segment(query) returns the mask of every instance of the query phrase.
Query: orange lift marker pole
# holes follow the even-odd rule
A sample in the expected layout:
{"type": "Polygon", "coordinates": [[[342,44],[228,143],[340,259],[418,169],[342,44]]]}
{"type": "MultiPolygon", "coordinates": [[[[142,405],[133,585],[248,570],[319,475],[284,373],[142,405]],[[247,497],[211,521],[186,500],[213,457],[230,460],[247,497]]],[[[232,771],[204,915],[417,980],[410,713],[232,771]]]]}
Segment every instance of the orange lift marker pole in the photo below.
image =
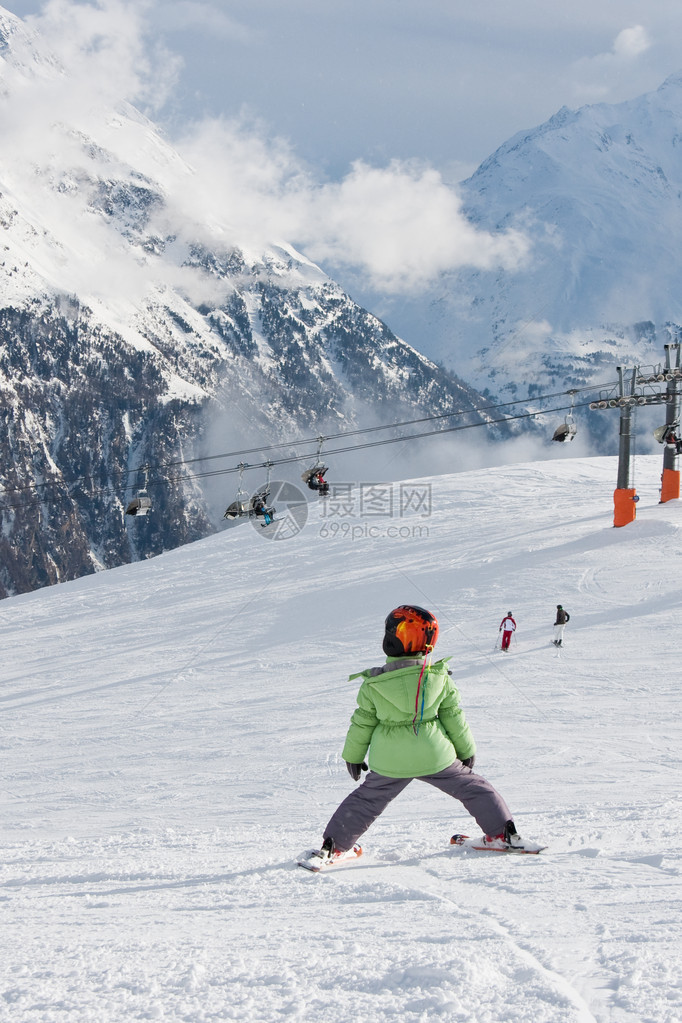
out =
{"type": "Polygon", "coordinates": [[[614,527],[621,527],[629,524],[635,520],[636,516],[636,492],[634,488],[619,488],[614,491],[614,527]]]}
{"type": "Polygon", "coordinates": [[[661,503],[680,498],[680,471],[676,469],[664,468],[662,475],[661,495],[660,500],[661,503]]]}

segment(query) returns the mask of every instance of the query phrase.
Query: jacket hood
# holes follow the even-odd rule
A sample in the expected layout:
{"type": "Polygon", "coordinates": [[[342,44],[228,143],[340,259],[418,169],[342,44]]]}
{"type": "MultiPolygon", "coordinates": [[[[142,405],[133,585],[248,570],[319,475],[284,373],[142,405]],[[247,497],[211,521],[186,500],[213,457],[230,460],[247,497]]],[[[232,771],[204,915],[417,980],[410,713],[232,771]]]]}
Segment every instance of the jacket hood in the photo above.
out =
{"type": "MultiPolygon", "coordinates": [[[[424,656],[411,658],[401,657],[387,657],[387,666],[408,660],[416,663],[390,670],[374,675],[372,669],[367,669],[352,678],[361,676],[388,702],[402,714],[414,713],[418,685],[424,659],[424,656]]],[[[451,658],[447,657],[431,664],[422,677],[422,694],[424,698],[424,717],[434,716],[441,699],[443,690],[448,676],[447,664],[451,658]]]]}

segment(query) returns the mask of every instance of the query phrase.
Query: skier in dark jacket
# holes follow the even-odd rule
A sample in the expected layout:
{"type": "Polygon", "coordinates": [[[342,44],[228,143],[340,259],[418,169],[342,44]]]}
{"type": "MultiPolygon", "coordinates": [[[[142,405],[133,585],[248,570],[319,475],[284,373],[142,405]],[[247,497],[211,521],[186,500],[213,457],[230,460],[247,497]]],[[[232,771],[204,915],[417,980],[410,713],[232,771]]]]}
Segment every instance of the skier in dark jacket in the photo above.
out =
{"type": "Polygon", "coordinates": [[[563,608],[561,604],[557,605],[556,618],[554,625],[554,637],[553,641],[554,645],[558,647],[562,646],[563,633],[566,625],[570,619],[570,615],[563,608]]]}
{"type": "Polygon", "coordinates": [[[363,679],[342,754],[352,778],[357,782],[366,770],[367,778],[344,800],[332,816],[324,831],[322,850],[313,854],[326,861],[360,854],[361,850],[354,843],[414,778],[427,783],[462,802],[484,832],[480,846],[494,851],[525,850],[524,842],[517,833],[507,804],[489,782],[473,771],[475,744],[459,702],[459,693],[450,676],[446,658],[431,665],[431,653],[438,636],[438,621],[431,613],[417,606],[401,605],[386,618],[383,648],[387,663],[350,676],[363,679]]]}

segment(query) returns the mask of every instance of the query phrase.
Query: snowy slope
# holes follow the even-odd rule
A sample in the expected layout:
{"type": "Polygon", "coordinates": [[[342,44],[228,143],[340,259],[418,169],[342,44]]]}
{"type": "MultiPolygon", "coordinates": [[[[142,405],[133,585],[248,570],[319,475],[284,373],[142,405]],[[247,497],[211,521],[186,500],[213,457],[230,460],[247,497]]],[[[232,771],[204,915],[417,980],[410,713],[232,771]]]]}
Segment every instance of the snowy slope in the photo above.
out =
{"type": "Polygon", "coordinates": [[[475,471],[413,484],[432,504],[401,518],[361,515],[356,497],[327,517],[320,502],[300,535],[278,543],[246,524],[159,557],[4,601],[0,612],[3,773],[0,869],[0,1020],[27,1023],[118,1023],[127,1019],[280,1021],[469,1021],[477,1023],[672,1023],[682,1017],[681,958],[677,933],[680,891],[680,791],[679,639],[682,520],[679,502],[658,505],[659,457],[638,459],[638,519],[624,530],[611,527],[616,459],[577,459],[475,471]],[[435,610],[442,624],[438,652],[448,654],[478,743],[477,767],[510,801],[520,833],[550,844],[541,857],[489,858],[450,851],[449,835],[472,827],[460,805],[414,782],[366,835],[360,865],[318,877],[293,867],[294,856],[319,839],[326,820],[352,784],[339,757],[357,686],[346,675],[379,661],[383,616],[404,600],[435,610]],[[499,621],[511,608],[520,627],[510,655],[493,652],[499,621]],[[562,652],[550,645],[554,608],[561,601],[572,615],[562,652]]]}

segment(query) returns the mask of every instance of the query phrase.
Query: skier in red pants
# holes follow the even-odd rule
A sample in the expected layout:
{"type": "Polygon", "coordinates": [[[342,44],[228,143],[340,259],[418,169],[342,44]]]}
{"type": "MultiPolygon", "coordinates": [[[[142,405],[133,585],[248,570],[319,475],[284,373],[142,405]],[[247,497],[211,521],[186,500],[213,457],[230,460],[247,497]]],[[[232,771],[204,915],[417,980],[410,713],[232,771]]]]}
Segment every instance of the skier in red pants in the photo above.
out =
{"type": "Polygon", "coordinates": [[[510,646],[512,636],[516,629],[516,623],[510,610],[501,623],[498,631],[502,632],[501,647],[502,651],[508,651],[510,646]]]}

